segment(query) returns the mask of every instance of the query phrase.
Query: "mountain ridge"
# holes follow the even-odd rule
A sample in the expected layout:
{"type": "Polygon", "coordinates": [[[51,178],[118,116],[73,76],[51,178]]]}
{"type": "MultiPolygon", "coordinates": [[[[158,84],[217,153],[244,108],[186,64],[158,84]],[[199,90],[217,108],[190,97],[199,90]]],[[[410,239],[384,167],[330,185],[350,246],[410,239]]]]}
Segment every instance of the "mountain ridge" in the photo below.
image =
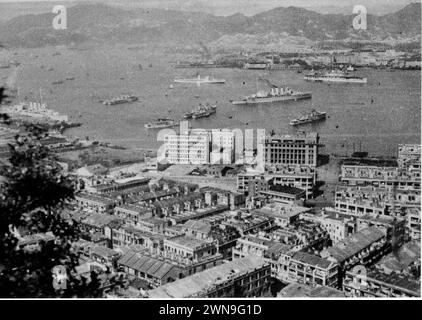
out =
{"type": "Polygon", "coordinates": [[[381,16],[368,15],[368,30],[354,30],[351,23],[356,15],[330,14],[323,14],[294,6],[274,8],[249,17],[239,13],[229,16],[215,16],[208,13],[158,9],[138,9],[128,10],[104,4],[83,3],[68,8],[68,30],[54,30],[52,26],[54,13],[33,14],[16,17],[0,25],[0,43],[10,47],[40,47],[48,45],[76,44],[85,42],[144,43],[161,43],[169,45],[194,44],[200,41],[208,43],[240,35],[250,35],[257,38],[276,34],[300,38],[313,42],[331,40],[348,40],[346,39],[381,41],[420,41],[421,3],[410,4],[396,12],[381,16]]]}

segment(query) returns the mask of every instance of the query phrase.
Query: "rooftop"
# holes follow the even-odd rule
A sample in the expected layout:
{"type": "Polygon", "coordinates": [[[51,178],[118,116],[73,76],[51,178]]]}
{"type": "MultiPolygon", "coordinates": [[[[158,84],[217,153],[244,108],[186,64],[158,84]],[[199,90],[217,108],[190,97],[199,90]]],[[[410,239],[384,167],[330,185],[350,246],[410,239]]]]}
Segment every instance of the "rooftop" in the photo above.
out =
{"type": "Polygon", "coordinates": [[[278,293],[278,297],[285,297],[289,298],[298,297],[329,298],[344,297],[346,296],[340,291],[336,289],[330,287],[322,286],[313,287],[303,284],[293,282],[285,287],[278,293]]]}
{"type": "Polygon", "coordinates": [[[118,261],[119,264],[136,270],[140,272],[144,272],[145,274],[158,279],[163,279],[172,269],[176,269],[178,274],[180,269],[177,266],[150,256],[145,256],[141,254],[129,251],[122,256],[118,261]]]}
{"type": "Polygon", "coordinates": [[[165,243],[170,244],[172,243],[175,244],[193,249],[197,248],[202,246],[211,244],[213,242],[210,240],[203,240],[192,237],[181,235],[182,236],[178,236],[170,238],[165,240],[165,243]]]}
{"type": "Polygon", "coordinates": [[[324,255],[324,252],[335,259],[340,262],[352,257],[373,243],[381,239],[385,236],[384,232],[379,229],[375,227],[368,227],[338,243],[334,246],[326,249],[322,252],[324,255]]]}
{"type": "Polygon", "coordinates": [[[192,297],[213,288],[220,283],[223,283],[253,270],[262,268],[265,264],[264,260],[261,258],[253,256],[250,256],[239,259],[234,259],[233,261],[214,267],[193,275],[162,286],[150,291],[148,296],[151,298],[185,298],[192,297]]]}
{"type": "Polygon", "coordinates": [[[294,253],[292,257],[292,260],[296,260],[310,265],[324,269],[327,269],[333,266],[335,263],[332,262],[328,260],[315,255],[299,251],[295,253],[294,253]]]}

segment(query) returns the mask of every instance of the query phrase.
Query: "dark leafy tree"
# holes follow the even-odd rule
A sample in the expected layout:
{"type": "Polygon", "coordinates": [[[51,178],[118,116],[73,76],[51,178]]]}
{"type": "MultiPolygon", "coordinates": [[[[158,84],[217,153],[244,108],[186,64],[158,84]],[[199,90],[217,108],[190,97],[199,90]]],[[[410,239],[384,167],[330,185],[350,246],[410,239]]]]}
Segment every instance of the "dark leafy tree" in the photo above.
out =
{"type": "Polygon", "coordinates": [[[74,248],[73,243],[80,237],[79,228],[74,222],[61,213],[66,202],[74,198],[74,181],[63,173],[61,168],[41,143],[44,132],[40,128],[30,127],[27,134],[16,136],[15,143],[10,145],[11,155],[9,161],[0,168],[0,297],[99,297],[101,293],[98,277],[93,274],[88,278],[79,276],[75,269],[79,265],[78,254],[74,248]],[[36,246],[29,247],[20,245],[22,240],[26,235],[52,233],[55,241],[39,241],[36,246]],[[56,278],[54,271],[59,269],[66,278],[56,278]]]}

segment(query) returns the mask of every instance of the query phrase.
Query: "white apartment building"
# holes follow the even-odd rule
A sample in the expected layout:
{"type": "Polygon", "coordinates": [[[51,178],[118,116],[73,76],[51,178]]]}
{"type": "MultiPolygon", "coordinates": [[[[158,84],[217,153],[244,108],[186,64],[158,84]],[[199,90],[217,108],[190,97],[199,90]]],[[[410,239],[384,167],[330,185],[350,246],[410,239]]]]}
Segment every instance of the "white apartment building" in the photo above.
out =
{"type": "Polygon", "coordinates": [[[235,162],[235,131],[228,129],[211,129],[211,141],[210,164],[231,164],[235,162]]]}
{"type": "Polygon", "coordinates": [[[165,150],[165,158],[169,164],[209,164],[210,160],[210,150],[211,138],[209,132],[202,130],[191,130],[183,134],[168,134],[164,136],[165,150]]]}

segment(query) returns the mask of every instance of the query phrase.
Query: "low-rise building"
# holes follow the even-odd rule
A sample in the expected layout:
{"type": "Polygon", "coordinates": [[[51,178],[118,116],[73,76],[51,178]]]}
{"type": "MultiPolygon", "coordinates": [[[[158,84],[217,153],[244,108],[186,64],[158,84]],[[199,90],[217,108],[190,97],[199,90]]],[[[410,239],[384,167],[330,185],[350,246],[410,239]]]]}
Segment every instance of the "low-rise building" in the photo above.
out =
{"type": "Polygon", "coordinates": [[[93,212],[105,214],[111,214],[118,201],[104,197],[88,194],[80,193],[75,196],[76,203],[81,209],[93,212]]]}
{"type": "Polygon", "coordinates": [[[358,218],[357,219],[357,230],[360,231],[369,227],[375,226],[376,227],[384,232],[387,240],[391,243],[393,249],[400,247],[404,243],[405,239],[405,231],[406,221],[407,220],[395,217],[366,214],[358,218]]]}
{"type": "Polygon", "coordinates": [[[177,266],[177,265],[161,259],[160,258],[142,254],[137,252],[129,251],[122,256],[117,262],[118,266],[124,270],[129,276],[133,276],[147,281],[151,287],[158,287],[182,278],[185,276],[182,269],[177,266]]]}
{"type": "Polygon", "coordinates": [[[372,298],[377,297],[388,298],[421,297],[420,290],[421,285],[419,281],[397,273],[387,274],[374,270],[364,274],[350,271],[346,272],[343,282],[343,290],[348,297],[368,297],[372,298]]]}
{"type": "Polygon", "coordinates": [[[289,282],[297,282],[314,286],[316,285],[333,287],[336,288],[338,283],[338,266],[335,262],[327,260],[315,255],[299,251],[290,256],[290,259],[286,261],[288,264],[288,270],[286,275],[284,278],[289,282]]]}
{"type": "Polygon", "coordinates": [[[265,197],[267,201],[274,201],[279,202],[285,204],[294,204],[302,202],[306,199],[306,192],[305,190],[294,187],[283,185],[273,185],[275,186],[270,186],[268,190],[261,190],[259,194],[264,197],[265,197]]]}
{"type": "Polygon", "coordinates": [[[268,292],[270,283],[270,276],[271,272],[270,267],[262,258],[251,256],[240,259],[236,259],[232,261],[165,285],[150,291],[148,295],[151,298],[203,298],[226,297],[259,297],[268,292]]]}
{"type": "Polygon", "coordinates": [[[348,215],[342,214],[331,209],[327,208],[322,210],[319,214],[305,213],[301,215],[301,219],[316,222],[320,224],[328,233],[333,244],[337,244],[339,242],[344,240],[348,237],[353,234],[357,231],[357,226],[355,218],[348,215]]]}
{"type": "Polygon", "coordinates": [[[237,191],[244,194],[248,196],[252,196],[259,195],[260,191],[264,191],[268,189],[268,183],[264,175],[260,173],[252,172],[247,172],[245,173],[241,173],[237,175],[237,191]]]}
{"type": "Polygon", "coordinates": [[[294,282],[289,284],[280,291],[277,295],[278,298],[344,298],[345,296],[344,292],[341,291],[332,287],[322,286],[312,286],[294,282]]]}
{"type": "Polygon", "coordinates": [[[305,190],[306,194],[306,199],[312,198],[316,182],[316,177],[317,177],[315,168],[312,166],[295,165],[295,166],[290,165],[288,166],[284,165],[282,166],[274,166],[267,168],[267,178],[271,180],[269,180],[269,184],[273,185],[277,185],[288,186],[297,188],[305,190]]]}
{"type": "Polygon", "coordinates": [[[340,266],[342,270],[349,270],[357,265],[369,265],[377,261],[386,254],[391,251],[391,245],[388,241],[385,232],[373,226],[362,230],[354,234],[333,246],[325,249],[320,253],[321,257],[334,261],[340,266]]]}
{"type": "Polygon", "coordinates": [[[366,186],[367,185],[389,189],[404,190],[420,190],[420,186],[421,178],[420,171],[408,170],[407,168],[391,167],[368,166],[360,165],[342,165],[341,170],[341,181],[346,184],[351,186],[356,185],[366,186]]]}

